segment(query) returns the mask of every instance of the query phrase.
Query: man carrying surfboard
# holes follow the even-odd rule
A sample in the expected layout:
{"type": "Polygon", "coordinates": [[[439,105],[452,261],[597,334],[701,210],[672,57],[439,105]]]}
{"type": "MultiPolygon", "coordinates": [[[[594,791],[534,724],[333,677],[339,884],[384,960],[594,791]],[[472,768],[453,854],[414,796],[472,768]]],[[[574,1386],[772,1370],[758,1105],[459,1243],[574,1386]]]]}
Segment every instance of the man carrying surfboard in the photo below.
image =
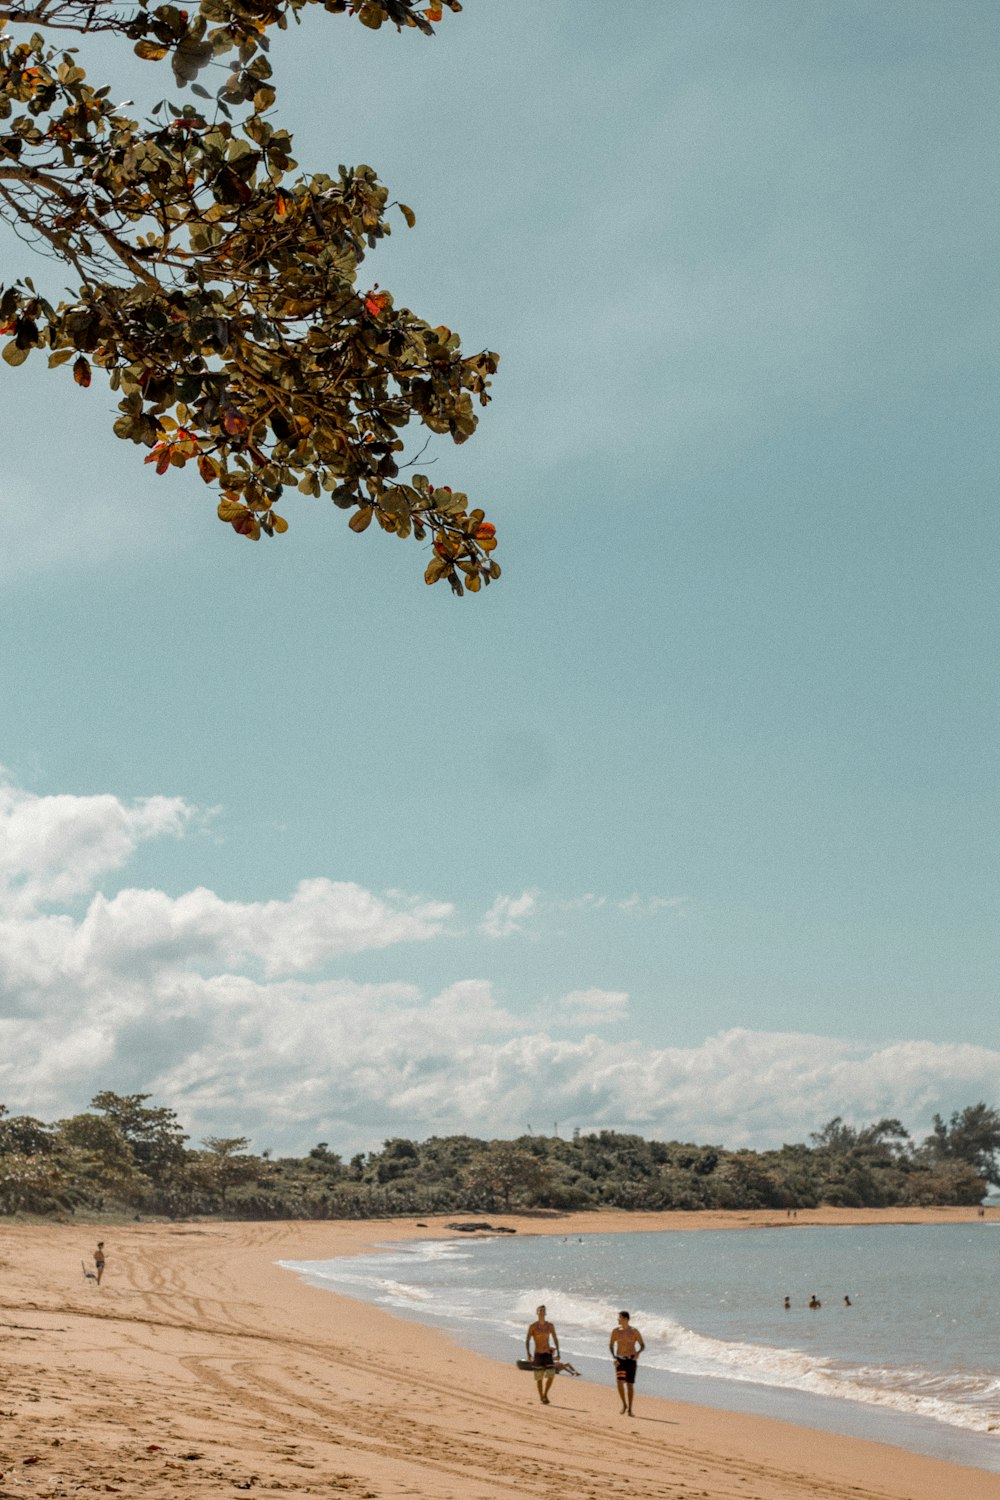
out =
{"type": "Polygon", "coordinates": [[[536,1309],[537,1319],[528,1328],[525,1343],[526,1354],[532,1361],[540,1402],[549,1404],[548,1392],[555,1376],[555,1361],[560,1358],[558,1338],[554,1325],[546,1319],[546,1309],[542,1304],[536,1309]]]}

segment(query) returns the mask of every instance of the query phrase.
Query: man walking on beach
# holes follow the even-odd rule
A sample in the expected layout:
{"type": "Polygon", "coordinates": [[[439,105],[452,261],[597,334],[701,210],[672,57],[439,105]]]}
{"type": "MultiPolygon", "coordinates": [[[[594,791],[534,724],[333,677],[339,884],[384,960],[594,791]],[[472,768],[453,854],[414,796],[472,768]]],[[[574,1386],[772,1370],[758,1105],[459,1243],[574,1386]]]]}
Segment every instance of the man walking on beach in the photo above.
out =
{"type": "Polygon", "coordinates": [[[537,1319],[528,1328],[525,1344],[527,1357],[533,1361],[539,1398],[542,1404],[549,1404],[548,1392],[551,1387],[555,1374],[554,1363],[559,1357],[558,1337],[553,1324],[546,1320],[546,1309],[543,1304],[536,1309],[537,1319]]]}
{"type": "Polygon", "coordinates": [[[619,1324],[611,1333],[609,1348],[614,1358],[618,1393],[621,1401],[621,1413],[631,1417],[638,1355],[645,1347],[641,1332],[630,1325],[630,1315],[626,1310],[619,1313],[619,1324]]]}
{"type": "Polygon", "coordinates": [[[104,1242],[100,1241],[97,1245],[94,1255],[95,1268],[97,1285],[99,1286],[101,1282],[105,1267],[104,1242]]]}

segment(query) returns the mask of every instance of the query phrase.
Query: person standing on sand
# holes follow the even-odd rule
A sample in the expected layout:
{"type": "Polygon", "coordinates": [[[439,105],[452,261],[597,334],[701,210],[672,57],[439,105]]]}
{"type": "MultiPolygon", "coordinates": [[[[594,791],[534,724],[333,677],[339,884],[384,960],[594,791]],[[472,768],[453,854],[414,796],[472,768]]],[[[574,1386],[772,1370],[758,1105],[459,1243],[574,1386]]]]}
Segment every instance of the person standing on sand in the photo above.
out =
{"type": "Polygon", "coordinates": [[[94,1255],[94,1259],[97,1285],[100,1286],[105,1267],[104,1242],[100,1241],[97,1245],[94,1255]]]}
{"type": "Polygon", "coordinates": [[[633,1397],[638,1355],[646,1347],[641,1333],[630,1324],[630,1315],[626,1310],[619,1313],[619,1324],[611,1333],[609,1347],[615,1362],[616,1379],[622,1414],[632,1416],[633,1397]]]}
{"type": "Polygon", "coordinates": [[[525,1343],[527,1357],[532,1360],[535,1367],[535,1377],[539,1398],[542,1404],[549,1404],[548,1394],[555,1376],[555,1360],[560,1359],[558,1337],[554,1325],[546,1319],[546,1305],[541,1305],[536,1309],[537,1319],[528,1328],[525,1343]]]}

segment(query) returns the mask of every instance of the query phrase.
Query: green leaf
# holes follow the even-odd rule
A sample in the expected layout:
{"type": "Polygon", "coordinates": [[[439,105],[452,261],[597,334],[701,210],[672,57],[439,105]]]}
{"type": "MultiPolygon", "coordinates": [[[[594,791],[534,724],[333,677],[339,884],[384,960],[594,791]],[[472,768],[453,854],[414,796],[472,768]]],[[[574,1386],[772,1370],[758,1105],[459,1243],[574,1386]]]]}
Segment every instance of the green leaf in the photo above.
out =
{"type": "Polygon", "coordinates": [[[163,59],[167,54],[168,48],[161,44],[148,40],[140,40],[134,47],[135,54],[145,60],[157,61],[163,59]]]}

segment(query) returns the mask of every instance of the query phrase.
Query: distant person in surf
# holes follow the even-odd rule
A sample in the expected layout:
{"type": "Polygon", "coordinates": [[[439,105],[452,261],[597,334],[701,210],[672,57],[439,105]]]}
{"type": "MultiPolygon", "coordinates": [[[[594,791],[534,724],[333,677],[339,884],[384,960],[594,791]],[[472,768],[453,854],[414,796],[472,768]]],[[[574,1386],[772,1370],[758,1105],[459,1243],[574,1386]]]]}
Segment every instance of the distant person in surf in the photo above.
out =
{"type": "Polygon", "coordinates": [[[815,1310],[821,1308],[821,1303],[814,1293],[811,1297],[808,1304],[810,1309],[815,1310]]]}
{"type": "Polygon", "coordinates": [[[94,1255],[94,1260],[97,1285],[100,1285],[104,1273],[105,1265],[104,1242],[102,1241],[97,1243],[96,1249],[94,1255]]]}
{"type": "Polygon", "coordinates": [[[536,1310],[536,1320],[528,1328],[525,1343],[526,1354],[533,1364],[539,1398],[542,1404],[549,1404],[549,1392],[556,1372],[555,1365],[560,1356],[558,1338],[554,1325],[546,1319],[546,1305],[540,1305],[536,1310]]]}
{"type": "Polygon", "coordinates": [[[785,1310],[790,1310],[791,1307],[790,1298],[785,1295],[783,1305],[785,1310]]]}
{"type": "Polygon", "coordinates": [[[645,1343],[639,1330],[631,1325],[629,1312],[623,1310],[619,1315],[618,1325],[610,1335],[609,1348],[614,1360],[618,1394],[621,1401],[621,1413],[631,1417],[638,1355],[645,1349],[645,1343]]]}
{"type": "Polygon", "coordinates": [[[852,1303],[849,1295],[845,1295],[843,1299],[843,1305],[848,1308],[852,1306],[852,1303]]]}

